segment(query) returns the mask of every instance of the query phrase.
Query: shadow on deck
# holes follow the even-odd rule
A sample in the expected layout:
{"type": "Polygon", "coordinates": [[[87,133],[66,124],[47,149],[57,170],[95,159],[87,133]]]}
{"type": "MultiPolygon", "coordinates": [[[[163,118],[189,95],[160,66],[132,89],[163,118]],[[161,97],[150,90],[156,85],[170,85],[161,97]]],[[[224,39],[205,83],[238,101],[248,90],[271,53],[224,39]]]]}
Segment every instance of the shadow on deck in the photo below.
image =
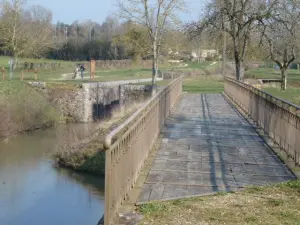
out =
{"type": "Polygon", "coordinates": [[[287,181],[295,178],[294,174],[283,164],[275,154],[244,118],[219,94],[189,94],[184,96],[176,107],[168,120],[163,133],[163,139],[146,180],[142,188],[137,204],[145,203],[150,201],[175,199],[212,194],[225,191],[236,191],[247,186],[258,185],[265,185],[287,181]]]}

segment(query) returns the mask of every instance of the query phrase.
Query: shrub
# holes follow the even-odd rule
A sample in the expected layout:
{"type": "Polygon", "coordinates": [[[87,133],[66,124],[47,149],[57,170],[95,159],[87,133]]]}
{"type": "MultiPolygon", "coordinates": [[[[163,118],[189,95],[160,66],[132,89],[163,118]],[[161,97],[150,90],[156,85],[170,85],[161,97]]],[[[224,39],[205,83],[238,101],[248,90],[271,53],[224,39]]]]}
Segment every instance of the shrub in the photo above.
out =
{"type": "Polygon", "coordinates": [[[2,99],[0,102],[0,137],[6,137],[12,134],[24,131],[31,130],[51,126],[60,118],[60,116],[56,109],[41,95],[33,88],[26,84],[22,82],[8,81],[10,82],[1,82],[0,85],[1,90],[0,93],[0,99],[2,99]]]}

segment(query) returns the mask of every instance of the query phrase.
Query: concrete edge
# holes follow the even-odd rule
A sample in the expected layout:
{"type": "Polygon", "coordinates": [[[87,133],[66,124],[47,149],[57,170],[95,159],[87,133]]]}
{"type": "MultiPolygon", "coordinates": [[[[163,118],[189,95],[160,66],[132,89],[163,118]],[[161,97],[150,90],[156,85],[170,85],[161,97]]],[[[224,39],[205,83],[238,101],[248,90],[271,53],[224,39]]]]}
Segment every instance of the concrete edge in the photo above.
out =
{"type": "Polygon", "coordinates": [[[264,131],[255,121],[251,119],[250,115],[249,115],[238,105],[224,92],[222,92],[222,94],[226,101],[233,106],[236,110],[251,126],[254,131],[264,140],[264,144],[275,153],[279,160],[285,165],[286,165],[289,170],[294,174],[297,179],[300,179],[300,166],[296,165],[294,161],[284,150],[280,148],[280,146],[275,143],[264,131]]]}

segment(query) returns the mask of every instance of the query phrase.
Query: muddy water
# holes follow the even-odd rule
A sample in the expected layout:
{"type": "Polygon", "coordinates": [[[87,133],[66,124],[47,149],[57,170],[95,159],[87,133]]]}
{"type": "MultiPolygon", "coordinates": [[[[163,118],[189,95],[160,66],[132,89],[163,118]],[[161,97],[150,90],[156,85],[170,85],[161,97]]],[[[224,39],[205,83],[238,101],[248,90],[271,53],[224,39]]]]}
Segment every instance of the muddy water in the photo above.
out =
{"type": "MultiPolygon", "coordinates": [[[[55,128],[41,131],[36,131],[14,137],[0,143],[0,225],[96,225],[99,219],[102,217],[104,208],[104,183],[103,179],[91,176],[74,173],[67,170],[54,168],[50,159],[50,155],[61,137],[66,134],[70,127],[66,125],[62,125],[55,128]]],[[[72,127],[72,131],[80,133],[77,136],[83,135],[84,132],[88,132],[90,127],[85,125],[77,125],[72,127]]]]}

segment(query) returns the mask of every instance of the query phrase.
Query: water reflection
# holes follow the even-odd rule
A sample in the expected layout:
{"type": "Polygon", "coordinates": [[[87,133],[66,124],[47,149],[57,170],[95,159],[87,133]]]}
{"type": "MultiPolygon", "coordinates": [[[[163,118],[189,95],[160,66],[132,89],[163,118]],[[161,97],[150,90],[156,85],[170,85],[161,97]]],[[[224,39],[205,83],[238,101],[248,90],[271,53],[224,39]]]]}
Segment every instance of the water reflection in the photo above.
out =
{"type": "MultiPolygon", "coordinates": [[[[0,144],[0,224],[7,225],[51,225],[56,224],[71,225],[93,225],[97,223],[103,212],[104,198],[103,194],[104,180],[86,175],[78,174],[62,169],[57,169],[53,168],[49,155],[53,150],[58,142],[58,138],[68,130],[70,130],[69,126],[64,125],[56,128],[42,131],[37,131],[11,138],[7,141],[0,144]]],[[[80,139],[84,136],[83,132],[89,132],[89,127],[85,125],[72,126],[72,130],[80,139]]]]}

